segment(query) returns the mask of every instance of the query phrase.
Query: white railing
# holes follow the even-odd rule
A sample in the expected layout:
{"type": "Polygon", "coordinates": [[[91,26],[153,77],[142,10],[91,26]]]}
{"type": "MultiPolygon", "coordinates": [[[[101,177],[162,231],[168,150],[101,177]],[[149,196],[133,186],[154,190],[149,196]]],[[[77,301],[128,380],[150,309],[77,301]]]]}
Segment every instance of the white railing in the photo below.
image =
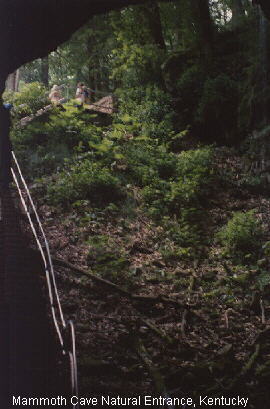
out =
{"type": "MultiPolygon", "coordinates": [[[[12,157],[16,168],[11,167],[11,172],[20,197],[21,202],[23,206],[38,248],[42,258],[45,272],[48,291],[49,301],[53,322],[59,341],[62,353],[68,357],[70,366],[71,388],[72,395],[78,396],[78,385],[77,366],[75,340],[75,333],[72,321],[65,321],[58,292],[53,265],[51,257],[49,245],[40,219],[33,201],[27,184],[23,176],[18,162],[14,152],[12,150],[12,157]]],[[[78,409],[79,405],[73,405],[74,409],[78,409]]]]}

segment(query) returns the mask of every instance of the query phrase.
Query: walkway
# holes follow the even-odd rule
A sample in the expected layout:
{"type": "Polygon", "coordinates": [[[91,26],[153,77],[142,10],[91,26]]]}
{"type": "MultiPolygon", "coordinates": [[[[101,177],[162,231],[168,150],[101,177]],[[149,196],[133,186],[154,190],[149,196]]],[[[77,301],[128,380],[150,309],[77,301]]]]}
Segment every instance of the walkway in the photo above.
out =
{"type": "Polygon", "coordinates": [[[12,396],[31,397],[45,397],[61,395],[66,395],[68,382],[65,374],[61,373],[60,359],[61,355],[56,342],[55,335],[49,321],[46,303],[43,293],[43,289],[45,285],[43,266],[39,253],[31,249],[26,235],[22,233],[21,223],[19,217],[19,209],[14,206],[14,199],[10,191],[5,191],[1,196],[0,245],[0,292],[1,296],[0,311],[0,408],[7,409],[12,408],[12,396]]]}

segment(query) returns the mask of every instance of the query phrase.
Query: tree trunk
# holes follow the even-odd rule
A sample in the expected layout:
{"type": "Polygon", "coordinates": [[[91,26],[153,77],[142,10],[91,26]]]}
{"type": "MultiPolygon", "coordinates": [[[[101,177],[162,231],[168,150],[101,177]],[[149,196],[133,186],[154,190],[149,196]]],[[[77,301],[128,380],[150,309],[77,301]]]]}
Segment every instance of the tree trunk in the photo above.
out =
{"type": "Polygon", "coordinates": [[[270,4],[269,0],[252,0],[252,3],[255,4],[259,4],[261,7],[267,18],[270,20],[270,4]]]}
{"type": "Polygon", "coordinates": [[[45,86],[47,89],[49,86],[49,57],[47,56],[41,59],[41,81],[45,86]]]}
{"type": "Polygon", "coordinates": [[[212,57],[213,39],[213,25],[210,13],[209,6],[209,0],[190,0],[190,4],[192,16],[192,24],[195,32],[197,43],[201,51],[203,57],[207,63],[210,63],[212,57]]]}
{"type": "Polygon", "coordinates": [[[192,42],[193,44],[194,34],[194,21],[193,10],[191,9],[189,0],[178,0],[178,6],[175,11],[177,13],[178,21],[178,26],[176,29],[175,35],[176,39],[176,43],[180,48],[187,49],[192,42]]]}
{"type": "Polygon", "coordinates": [[[148,15],[149,25],[152,36],[155,43],[160,49],[165,50],[166,50],[166,47],[163,35],[161,19],[159,6],[157,2],[158,1],[151,1],[150,3],[146,5],[146,11],[148,15]]]}
{"type": "Polygon", "coordinates": [[[265,124],[268,120],[270,109],[269,105],[270,103],[269,99],[270,99],[269,93],[270,91],[269,87],[270,69],[270,44],[269,40],[270,30],[270,24],[268,20],[265,16],[260,6],[259,8],[259,68],[260,72],[259,79],[259,87],[262,92],[262,108],[261,112],[262,116],[262,123],[265,124]]]}
{"type": "Polygon", "coordinates": [[[18,91],[19,81],[19,69],[17,69],[17,70],[10,74],[7,79],[6,84],[6,89],[12,91],[18,91]]]}
{"type": "Polygon", "coordinates": [[[244,15],[245,17],[245,12],[243,2],[242,0],[232,0],[232,27],[235,28],[238,26],[241,21],[241,19],[244,15]]]}

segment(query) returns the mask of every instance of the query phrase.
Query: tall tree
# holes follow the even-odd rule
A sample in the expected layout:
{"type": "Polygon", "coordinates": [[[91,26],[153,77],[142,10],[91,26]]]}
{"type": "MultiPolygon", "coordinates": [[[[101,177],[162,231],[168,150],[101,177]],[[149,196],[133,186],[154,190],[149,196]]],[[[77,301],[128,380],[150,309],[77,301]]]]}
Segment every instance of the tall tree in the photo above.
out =
{"type": "Polygon", "coordinates": [[[19,83],[20,70],[18,68],[17,70],[10,74],[7,79],[6,84],[6,88],[11,91],[18,91],[19,83]]]}
{"type": "Polygon", "coordinates": [[[209,0],[189,0],[191,17],[190,20],[191,25],[190,29],[194,30],[197,43],[206,61],[211,60],[213,44],[213,24],[212,19],[210,13],[209,4],[209,0]]]}
{"type": "Polygon", "coordinates": [[[163,34],[161,19],[159,6],[157,1],[151,1],[150,3],[146,4],[145,9],[146,13],[148,16],[148,21],[151,33],[152,33],[153,39],[160,49],[166,50],[166,47],[164,39],[163,34]]]}
{"type": "Polygon", "coordinates": [[[267,18],[270,19],[270,4],[269,0],[252,0],[253,5],[254,4],[256,4],[260,5],[267,18]]]}
{"type": "Polygon", "coordinates": [[[81,81],[98,90],[104,89],[109,91],[111,87],[111,82],[109,77],[109,73],[111,66],[111,61],[112,57],[111,53],[114,41],[114,36],[110,26],[110,20],[108,15],[94,17],[82,28],[74,34],[70,40],[58,48],[57,51],[50,54],[50,75],[53,82],[60,83],[58,82],[69,84],[74,88],[75,83],[81,81]]]}
{"type": "Polygon", "coordinates": [[[260,108],[260,114],[262,117],[262,122],[264,125],[268,121],[270,110],[269,92],[270,66],[270,43],[269,39],[270,31],[270,24],[268,19],[267,19],[260,6],[259,5],[258,11],[259,39],[258,37],[259,48],[258,46],[259,56],[259,62],[258,67],[259,77],[258,86],[262,93],[260,100],[261,101],[260,108]]]}
{"type": "Polygon", "coordinates": [[[49,83],[49,57],[47,56],[41,59],[41,81],[48,89],[49,83]]]}
{"type": "Polygon", "coordinates": [[[244,5],[242,0],[232,0],[232,24],[233,28],[236,28],[239,24],[242,18],[243,17],[245,16],[245,12],[244,5]]]}
{"type": "Polygon", "coordinates": [[[117,81],[125,87],[135,87],[139,84],[144,86],[149,83],[153,82],[158,82],[162,87],[164,84],[161,67],[166,51],[166,46],[164,40],[160,15],[157,2],[152,2],[142,6],[133,6],[126,9],[122,12],[116,12],[111,15],[112,25],[116,41],[116,47],[112,52],[113,58],[112,62],[113,76],[117,81]],[[138,22],[142,24],[138,31],[138,22]]]}

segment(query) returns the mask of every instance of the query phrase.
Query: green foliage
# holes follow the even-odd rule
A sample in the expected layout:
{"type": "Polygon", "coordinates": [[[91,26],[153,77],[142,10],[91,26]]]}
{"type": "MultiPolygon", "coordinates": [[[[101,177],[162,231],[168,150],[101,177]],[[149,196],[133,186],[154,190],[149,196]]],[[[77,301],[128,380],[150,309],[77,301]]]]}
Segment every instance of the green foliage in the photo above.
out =
{"type": "Polygon", "coordinates": [[[191,208],[189,209],[182,209],[182,213],[178,220],[173,220],[169,217],[165,216],[162,221],[162,224],[166,233],[160,250],[164,260],[171,263],[187,259],[199,258],[203,252],[207,242],[205,229],[203,229],[202,222],[207,216],[200,210],[195,208],[191,208]]]}
{"type": "Polygon", "coordinates": [[[24,152],[19,152],[20,161],[24,168],[25,174],[32,179],[34,175],[34,177],[40,177],[51,174],[64,163],[65,160],[71,157],[71,153],[65,144],[60,142],[56,143],[48,149],[48,147],[41,146],[37,146],[31,149],[24,152]]]}
{"type": "Polygon", "coordinates": [[[251,210],[246,212],[235,212],[232,217],[224,227],[219,232],[217,236],[221,242],[227,254],[232,257],[242,261],[252,259],[250,260],[255,260],[261,247],[262,237],[262,228],[260,223],[256,217],[254,210],[251,210]]]}
{"type": "Polygon", "coordinates": [[[87,258],[88,264],[92,267],[92,271],[96,274],[113,282],[129,289],[134,285],[134,280],[135,278],[130,267],[130,263],[124,250],[119,249],[111,237],[100,235],[93,236],[90,236],[87,242],[89,249],[87,258]]]}
{"type": "Polygon", "coordinates": [[[128,44],[135,44],[142,45],[146,43],[150,44],[153,43],[153,38],[149,24],[149,11],[147,5],[141,5],[139,6],[133,6],[127,7],[121,12],[113,11],[115,12],[110,13],[111,26],[112,26],[117,41],[119,45],[128,44]],[[140,29],[138,29],[138,20],[140,23],[140,29]]]}
{"type": "Polygon", "coordinates": [[[263,271],[257,278],[257,282],[260,289],[262,290],[266,287],[269,287],[270,283],[270,275],[268,271],[263,271]]]}
{"type": "Polygon", "coordinates": [[[160,70],[161,52],[156,45],[152,44],[140,45],[134,44],[124,45],[123,47],[113,50],[114,64],[112,75],[114,79],[122,82],[125,87],[136,87],[138,83],[146,84],[153,83],[153,79],[161,76],[160,70]]]}
{"type": "Polygon", "coordinates": [[[245,188],[249,190],[251,192],[256,194],[261,194],[267,191],[268,191],[268,183],[262,175],[255,175],[245,174],[243,178],[241,178],[238,182],[238,186],[241,186],[241,188],[245,188]]]}
{"type": "Polygon", "coordinates": [[[69,157],[70,149],[75,146],[79,153],[73,164],[67,164],[64,170],[55,176],[56,181],[48,186],[48,198],[52,204],[70,205],[78,200],[89,200],[92,206],[105,207],[111,202],[118,203],[125,195],[126,186],[136,186],[142,189],[143,201],[149,212],[154,217],[162,215],[174,214],[178,217],[190,206],[200,206],[200,202],[207,194],[212,178],[211,160],[212,150],[208,147],[176,154],[168,152],[164,145],[160,145],[156,139],[134,137],[130,139],[125,138],[125,125],[115,124],[114,129],[106,133],[102,129],[85,122],[72,109],[65,112],[55,113],[50,116],[51,121],[45,124],[33,124],[35,131],[29,126],[28,131],[23,130],[24,139],[20,137],[26,147],[29,143],[37,149],[30,162],[36,161],[43,151],[44,155],[40,166],[48,166],[49,171],[55,171],[61,164],[61,158],[56,154],[50,154],[55,150],[54,141],[61,139],[62,146],[67,146],[65,156],[69,157]],[[39,134],[38,129],[48,133],[35,139],[39,134]],[[38,141],[42,141],[42,136],[45,140],[37,147],[38,141]],[[34,139],[26,139],[30,134],[34,139]]]}
{"type": "Polygon", "coordinates": [[[208,147],[183,152],[177,156],[177,160],[175,172],[175,176],[166,181],[155,177],[150,184],[143,189],[143,195],[145,202],[149,209],[150,213],[157,216],[161,214],[175,214],[179,216],[182,209],[191,206],[200,206],[203,199],[207,194],[212,183],[212,170],[211,166],[212,150],[208,147]]]}
{"type": "Polygon", "coordinates": [[[141,187],[149,185],[155,179],[167,180],[176,175],[176,167],[177,159],[176,155],[168,152],[164,146],[158,144],[154,141],[145,139],[141,140],[136,138],[128,143],[124,144],[120,147],[119,152],[123,159],[122,160],[126,165],[126,173],[127,181],[141,187]]]}
{"type": "Polygon", "coordinates": [[[58,175],[55,183],[50,184],[48,187],[48,199],[51,204],[60,204],[65,207],[70,205],[78,200],[88,200],[93,205],[99,207],[103,207],[111,203],[119,202],[120,200],[124,198],[124,193],[118,179],[112,175],[109,169],[103,167],[99,164],[93,163],[91,159],[86,159],[74,164],[58,175]]]}
{"type": "Polygon", "coordinates": [[[40,176],[53,173],[63,165],[65,159],[70,158],[76,149],[81,153],[89,149],[89,144],[99,143],[102,135],[102,129],[92,123],[94,117],[78,109],[71,104],[65,104],[65,112],[56,108],[31,122],[23,127],[14,125],[12,132],[12,138],[15,150],[19,155],[19,159],[23,164],[26,174],[31,175],[40,176]]]}
{"type": "Polygon", "coordinates": [[[153,31],[151,18],[157,20],[157,15],[152,15],[151,7],[147,5],[126,8],[123,12],[117,12],[111,13],[111,22],[115,39],[115,47],[112,51],[113,58],[112,63],[112,77],[116,80],[121,83],[123,88],[129,88],[136,87],[140,84],[147,85],[145,84],[161,82],[161,64],[164,57],[164,52],[155,41],[155,35],[153,31]],[[138,29],[138,21],[140,21],[140,29],[138,29]]]}
{"type": "Polygon", "coordinates": [[[205,78],[205,74],[199,64],[193,64],[184,70],[180,77],[176,80],[176,90],[178,97],[178,106],[180,118],[178,120],[182,127],[193,124],[195,120],[196,112],[203,90],[203,86],[205,78]]]}
{"type": "Polygon", "coordinates": [[[237,121],[238,83],[225,74],[221,74],[214,78],[208,78],[204,83],[202,95],[197,110],[196,119],[205,129],[205,134],[206,138],[217,138],[217,132],[220,132],[220,126],[222,123],[222,133],[227,140],[233,138],[233,132],[235,129],[237,121]]]}
{"type": "Polygon", "coordinates": [[[66,85],[69,96],[74,96],[77,82],[81,81],[85,83],[91,88],[103,89],[107,90],[111,89],[111,81],[109,77],[112,64],[112,51],[115,41],[110,22],[109,15],[93,16],[90,21],[80,29],[76,31],[69,41],[61,45],[58,49],[50,54],[50,73],[51,83],[62,84],[66,85]]]}
{"type": "MultiPolygon", "coordinates": [[[[177,107],[179,114],[177,121],[179,127],[183,129],[190,125],[194,132],[205,140],[210,140],[230,142],[233,140],[237,127],[238,109],[237,105],[239,98],[239,84],[230,73],[206,73],[200,63],[196,59],[193,63],[191,62],[182,68],[182,72],[176,82],[175,91],[177,94],[177,107]]],[[[187,61],[188,63],[188,56],[186,56],[187,61]]]]}
{"type": "Polygon", "coordinates": [[[16,92],[6,91],[3,96],[4,101],[14,104],[14,111],[15,115],[21,117],[29,115],[37,112],[37,111],[50,103],[44,85],[38,82],[34,82],[23,85],[20,92],[16,92]]]}
{"type": "Polygon", "coordinates": [[[264,255],[267,257],[270,257],[270,241],[268,241],[264,243],[262,247],[264,255]]]}
{"type": "Polygon", "coordinates": [[[165,92],[156,86],[147,85],[147,87],[138,87],[130,89],[126,89],[118,90],[118,92],[120,107],[119,107],[121,114],[127,114],[131,123],[137,126],[137,128],[141,135],[159,139],[161,141],[166,141],[170,139],[173,134],[173,121],[174,113],[172,108],[171,97],[165,92]]]}
{"type": "Polygon", "coordinates": [[[54,141],[59,139],[66,144],[69,149],[73,149],[79,145],[81,151],[87,149],[90,142],[99,141],[102,134],[102,129],[93,124],[93,116],[78,109],[71,104],[69,105],[65,104],[65,111],[60,111],[56,109],[52,115],[50,115],[48,122],[40,126],[40,132],[44,132],[48,140],[54,141]]]}

